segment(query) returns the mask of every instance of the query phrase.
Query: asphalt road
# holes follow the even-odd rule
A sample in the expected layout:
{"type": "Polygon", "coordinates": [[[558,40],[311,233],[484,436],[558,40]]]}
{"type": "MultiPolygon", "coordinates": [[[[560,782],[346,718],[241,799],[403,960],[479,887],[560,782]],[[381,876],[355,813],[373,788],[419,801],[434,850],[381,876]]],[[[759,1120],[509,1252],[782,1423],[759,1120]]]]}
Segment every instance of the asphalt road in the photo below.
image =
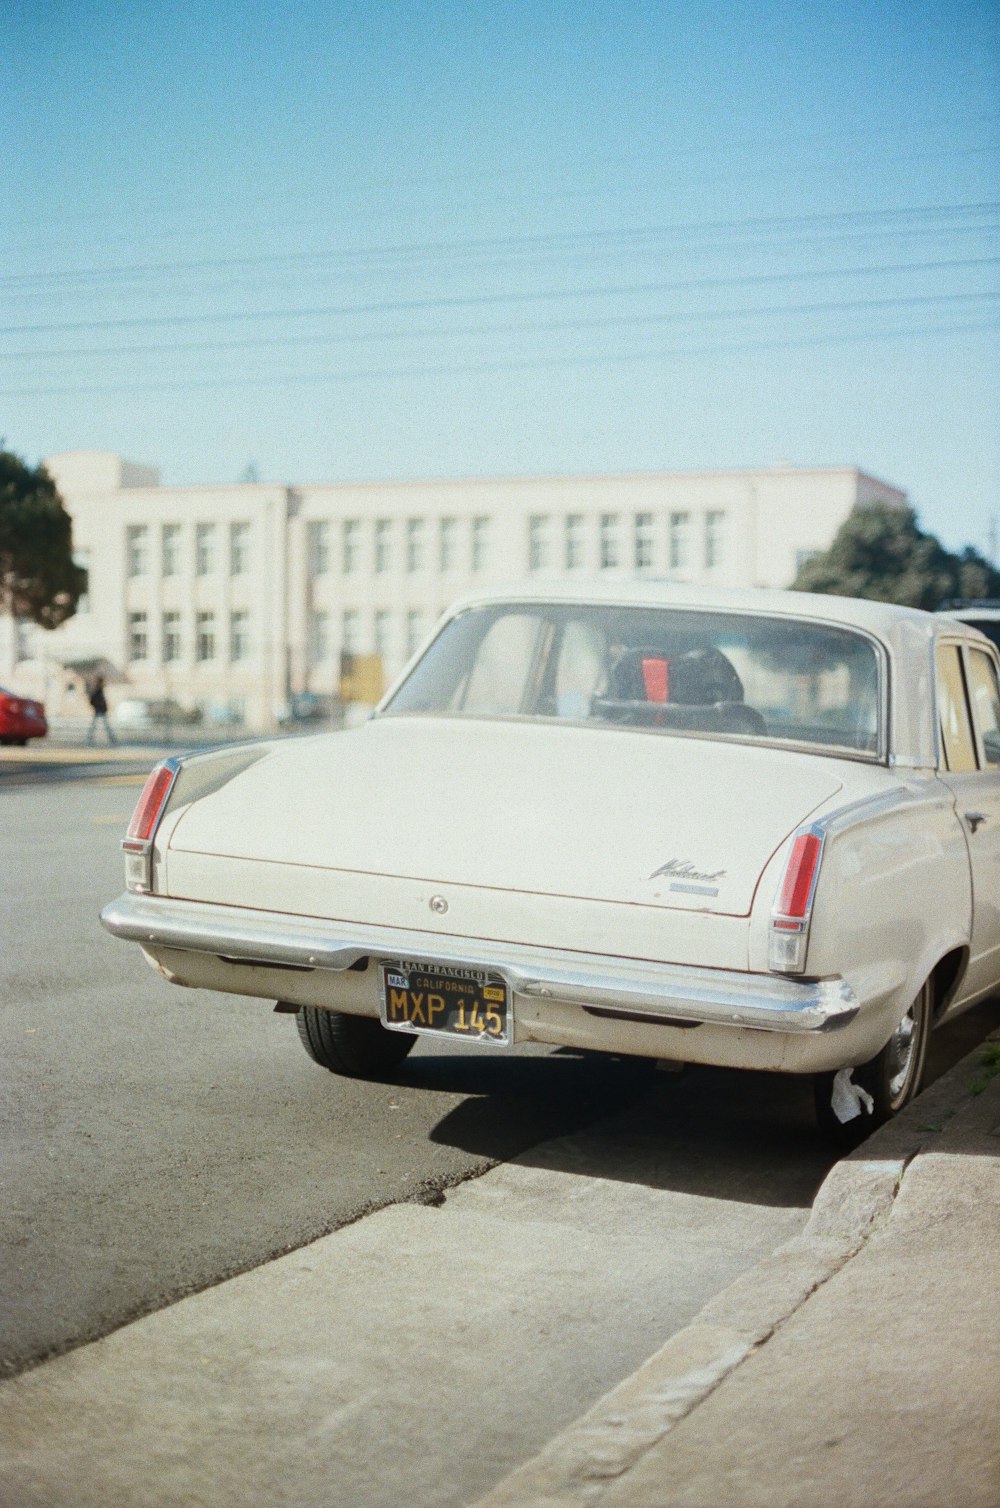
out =
{"type": "MultiPolygon", "coordinates": [[[[392,1085],[339,1080],[310,1062],[298,1041],[293,1018],[271,1013],[263,1003],[171,988],[149,971],[138,950],[112,940],[98,925],[99,907],[122,889],[119,841],[143,774],[120,762],[116,766],[0,768],[0,994],[0,1133],[4,1148],[0,1174],[0,1370],[16,1371],[392,1204],[436,1201],[436,1194],[520,1153],[551,1166],[553,1137],[569,1137],[574,1172],[724,1204],[726,1261],[717,1275],[720,1284],[779,1241],[802,1219],[833,1158],[813,1127],[809,1086],[794,1079],[703,1070],[661,1075],[645,1063],[526,1048],[498,1058],[421,1041],[392,1085]]],[[[1000,1019],[996,1003],[967,1016],[935,1040],[931,1072],[942,1072],[1000,1019]]],[[[662,1261],[673,1272],[704,1265],[698,1240],[681,1220],[662,1261]]],[[[622,1375],[645,1353],[636,1355],[621,1353],[622,1375]]]]}

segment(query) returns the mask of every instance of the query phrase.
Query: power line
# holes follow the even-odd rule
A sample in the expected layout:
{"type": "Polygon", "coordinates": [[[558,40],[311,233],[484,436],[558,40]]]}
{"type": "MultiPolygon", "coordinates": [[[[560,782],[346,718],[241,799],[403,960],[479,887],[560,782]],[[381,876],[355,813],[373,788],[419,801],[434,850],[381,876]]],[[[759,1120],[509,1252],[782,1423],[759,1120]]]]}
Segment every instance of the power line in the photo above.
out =
{"type": "MultiPolygon", "coordinates": [[[[790,168],[770,166],[762,176],[760,161],[773,163],[776,150],[786,153],[801,147],[823,151],[835,147],[839,164],[844,146],[856,140],[869,144],[875,131],[882,143],[903,138],[909,146],[919,134],[933,141],[943,125],[947,129],[957,124],[982,133],[982,145],[959,145],[882,158],[883,163],[899,164],[942,157],[965,157],[997,151],[998,143],[986,137],[1000,125],[1000,117],[994,112],[982,112],[966,117],[949,117],[943,122],[930,119],[901,128],[881,123],[831,131],[740,138],[737,149],[756,155],[755,175],[775,180],[815,168],[796,164],[790,168]]],[[[519,178],[531,184],[533,177],[545,183],[574,174],[615,176],[611,188],[583,189],[576,192],[592,197],[617,190],[623,171],[647,173],[650,166],[660,169],[687,164],[698,168],[700,182],[729,181],[733,173],[705,175],[703,163],[716,159],[729,163],[733,157],[733,146],[677,148],[675,143],[669,153],[654,151],[636,154],[603,154],[596,158],[575,157],[553,161],[535,161],[519,178]]],[[[495,203],[495,191],[505,173],[494,168],[474,171],[425,173],[401,179],[374,181],[366,174],[362,184],[338,183],[340,193],[350,196],[396,194],[438,187],[453,190],[476,185],[488,184],[495,203]]],[[[176,223],[183,215],[208,216],[215,222],[218,204],[187,201],[186,205],[162,198],[145,204],[143,216],[168,216],[176,223]]],[[[35,223],[56,225],[107,224],[107,213],[95,211],[90,214],[50,215],[35,223]]],[[[552,193],[517,194],[516,201],[554,197],[552,193]]],[[[277,225],[286,228],[290,221],[285,216],[277,225]]],[[[748,169],[740,168],[740,178],[746,178],[748,169]]],[[[158,238],[174,232],[154,232],[158,238]]],[[[116,236],[105,240],[121,241],[127,238],[116,236]]]]}
{"type": "Polygon", "coordinates": [[[1000,318],[969,323],[928,326],[879,331],[870,329],[779,340],[736,342],[696,347],[677,347],[646,351],[595,353],[591,355],[511,358],[477,362],[462,362],[334,372],[238,375],[229,377],[134,383],[96,384],[0,390],[0,398],[6,398],[184,391],[281,386],[285,384],[336,383],[418,377],[485,374],[495,372],[619,365],[732,354],[754,354],[767,351],[809,349],[846,344],[876,343],[886,340],[922,338],[1000,330],[1000,318]]]}
{"type": "MultiPolygon", "coordinates": [[[[640,294],[688,291],[701,287],[738,285],[742,280],[695,280],[688,280],[541,292],[462,295],[410,300],[385,300],[359,305],[334,305],[306,308],[229,312],[217,314],[150,316],[123,319],[79,321],[0,327],[0,334],[10,335],[117,329],[166,328],[204,324],[226,324],[263,320],[335,317],[439,309],[533,303],[557,300],[630,296],[640,294]]],[[[938,263],[939,267],[996,265],[998,257],[938,263]]],[[[763,274],[746,278],[746,283],[789,280],[794,274],[763,274]]]]}
{"type": "Polygon", "coordinates": [[[944,215],[972,216],[998,213],[1000,202],[987,201],[979,203],[884,210],[693,222],[628,228],[614,231],[550,232],[541,234],[392,244],[316,252],[262,254],[251,257],[197,259],[116,267],[15,274],[0,279],[0,286],[12,289],[46,282],[57,283],[75,279],[118,279],[137,276],[156,277],[170,273],[215,271],[272,266],[294,267],[319,262],[369,262],[381,258],[402,258],[523,251],[578,249],[587,243],[621,247],[623,243],[722,232],[755,233],[804,226],[855,226],[863,223],[877,227],[944,215]]]}
{"type": "MultiPolygon", "coordinates": [[[[174,353],[286,348],[310,345],[353,345],[390,340],[452,338],[474,335],[533,333],[618,327],[625,328],[657,323],[746,318],[836,312],[940,302],[1000,297],[1000,291],[933,295],[901,295],[890,299],[814,302],[798,305],[773,305],[721,310],[664,311],[630,315],[613,315],[561,320],[410,328],[267,337],[260,336],[228,341],[194,341],[157,344],[64,348],[59,350],[0,353],[0,359],[26,360],[137,355],[170,355],[174,353]]],[[[757,278],[704,280],[676,287],[709,287],[771,283],[814,276],[810,274],[775,274],[757,278]]],[[[922,264],[926,267],[996,265],[1000,257],[969,263],[922,264]]],[[[877,271],[891,271],[900,269],[841,269],[839,275],[877,271]]]]}

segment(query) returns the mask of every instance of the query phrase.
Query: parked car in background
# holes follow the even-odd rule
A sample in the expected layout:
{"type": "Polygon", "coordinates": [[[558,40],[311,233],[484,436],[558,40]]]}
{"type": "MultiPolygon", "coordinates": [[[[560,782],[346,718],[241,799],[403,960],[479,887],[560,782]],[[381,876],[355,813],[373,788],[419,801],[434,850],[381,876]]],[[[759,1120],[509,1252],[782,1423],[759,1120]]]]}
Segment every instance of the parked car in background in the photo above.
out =
{"type": "Polygon", "coordinates": [[[339,722],[343,716],[343,707],[339,697],[317,694],[307,690],[291,694],[289,699],[275,708],[275,718],[279,726],[284,729],[295,730],[306,727],[339,722]]]}
{"type": "Polygon", "coordinates": [[[124,841],[127,891],[101,914],[111,933],[136,942],[167,981],[274,1000],[295,1015],[306,1052],[334,1073],[381,1078],[396,1069],[421,1033],[497,1051],[521,1040],[682,1062],[813,1075],[820,1122],[846,1140],[889,1118],[918,1092],[931,1027],[1000,987],[1000,660],[992,645],[953,621],[905,608],[801,593],[713,592],[648,584],[549,594],[472,597],[450,610],[429,645],[360,728],[166,760],[151,773],[124,841]]]}
{"type": "Polygon", "coordinates": [[[1000,599],[954,599],[943,603],[938,611],[957,621],[964,622],[984,633],[1000,649],[1000,599]]]}
{"type": "Polygon", "coordinates": [[[0,687],[0,745],[11,745],[26,746],[30,739],[45,736],[48,730],[44,704],[39,701],[19,695],[0,687]]]}
{"type": "Polygon", "coordinates": [[[202,720],[202,712],[198,709],[185,708],[174,699],[149,699],[130,698],[121,700],[112,712],[111,719],[116,731],[122,735],[153,733],[163,735],[176,728],[180,731],[198,725],[202,720]]]}

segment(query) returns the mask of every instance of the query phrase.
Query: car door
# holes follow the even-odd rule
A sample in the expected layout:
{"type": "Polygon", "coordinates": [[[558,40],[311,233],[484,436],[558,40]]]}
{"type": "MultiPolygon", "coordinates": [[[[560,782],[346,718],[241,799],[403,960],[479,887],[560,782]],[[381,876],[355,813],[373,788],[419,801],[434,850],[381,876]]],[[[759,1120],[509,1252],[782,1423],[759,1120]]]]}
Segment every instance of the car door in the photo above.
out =
{"type": "Polygon", "coordinates": [[[955,794],[957,814],[965,830],[972,878],[973,900],[969,966],[961,987],[962,998],[978,997],[1000,984],[1000,686],[994,657],[984,648],[956,641],[939,642],[937,653],[938,710],[940,717],[944,765],[941,778],[955,794]]]}

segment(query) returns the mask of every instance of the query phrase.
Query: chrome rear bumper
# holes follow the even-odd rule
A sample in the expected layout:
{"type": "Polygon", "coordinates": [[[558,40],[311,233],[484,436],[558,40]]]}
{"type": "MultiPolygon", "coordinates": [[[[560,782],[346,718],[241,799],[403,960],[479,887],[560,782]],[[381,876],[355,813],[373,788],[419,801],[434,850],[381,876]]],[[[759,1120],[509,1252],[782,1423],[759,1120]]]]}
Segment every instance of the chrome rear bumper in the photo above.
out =
{"type": "Polygon", "coordinates": [[[798,1034],[827,1032],[847,1025],[857,1016],[861,1003],[842,978],[806,981],[771,975],[630,959],[320,919],[157,896],[125,893],[102,910],[101,923],[115,937],[141,944],[153,952],[159,947],[211,955],[228,961],[270,967],[341,972],[369,957],[398,958],[489,968],[504,973],[515,995],[577,1006],[596,1013],[664,1024],[710,1024],[798,1034]]]}

